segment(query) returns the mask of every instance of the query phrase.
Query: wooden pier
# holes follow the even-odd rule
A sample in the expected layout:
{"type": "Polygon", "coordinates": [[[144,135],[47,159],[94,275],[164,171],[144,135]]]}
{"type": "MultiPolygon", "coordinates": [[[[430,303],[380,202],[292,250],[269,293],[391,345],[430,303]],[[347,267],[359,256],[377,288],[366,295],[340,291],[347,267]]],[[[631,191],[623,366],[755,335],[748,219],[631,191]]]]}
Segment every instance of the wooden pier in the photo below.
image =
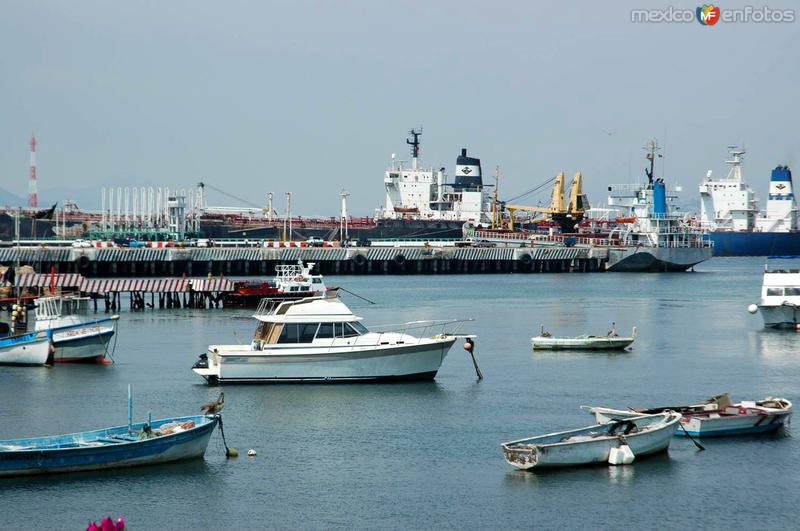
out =
{"type": "Polygon", "coordinates": [[[74,273],[89,278],[187,277],[226,276],[273,276],[277,264],[295,263],[299,260],[315,263],[317,271],[326,275],[439,274],[582,272],[604,271],[607,257],[588,247],[541,246],[533,247],[438,247],[258,248],[65,248],[36,247],[0,248],[0,264],[10,265],[16,263],[32,266],[38,272],[74,273]]]}

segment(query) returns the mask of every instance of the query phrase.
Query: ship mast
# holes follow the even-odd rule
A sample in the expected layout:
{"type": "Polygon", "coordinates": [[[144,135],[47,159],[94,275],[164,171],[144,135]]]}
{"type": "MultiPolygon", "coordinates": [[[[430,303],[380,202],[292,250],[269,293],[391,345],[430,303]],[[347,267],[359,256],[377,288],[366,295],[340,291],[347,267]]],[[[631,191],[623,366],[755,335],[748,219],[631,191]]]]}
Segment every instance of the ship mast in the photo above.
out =
{"type": "Polygon", "coordinates": [[[412,169],[417,171],[418,167],[418,159],[420,147],[420,143],[419,138],[422,133],[422,127],[420,127],[419,131],[412,129],[409,133],[411,136],[411,138],[406,140],[406,143],[411,146],[412,160],[412,169]]]}
{"type": "Polygon", "coordinates": [[[656,138],[649,141],[647,146],[643,148],[647,153],[646,157],[650,164],[649,171],[646,167],[645,172],[648,178],[649,187],[652,187],[654,180],[654,162],[657,157],[662,159],[663,155],[657,152],[661,150],[661,149],[658,145],[656,138]]]}

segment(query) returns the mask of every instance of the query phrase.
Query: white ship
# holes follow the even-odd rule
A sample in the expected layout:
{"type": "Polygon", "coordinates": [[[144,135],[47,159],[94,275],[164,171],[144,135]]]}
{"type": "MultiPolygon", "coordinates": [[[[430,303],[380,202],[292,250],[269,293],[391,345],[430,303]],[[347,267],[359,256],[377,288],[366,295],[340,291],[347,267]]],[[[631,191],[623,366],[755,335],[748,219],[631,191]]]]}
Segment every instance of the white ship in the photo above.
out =
{"type": "Polygon", "coordinates": [[[797,230],[798,213],[793,191],[791,172],[787,166],[779,166],[772,170],[766,212],[759,211],[756,195],[742,177],[742,163],[745,149],[736,147],[729,147],[730,159],[725,161],[731,167],[725,179],[713,179],[711,169],[699,187],[701,206],[699,223],[703,229],[709,231],[709,237],[715,244],[714,255],[735,256],[745,255],[754,256],[789,255],[800,253],[800,234],[797,230]]]}
{"type": "Polygon", "coordinates": [[[608,271],[683,271],[712,257],[712,243],[703,239],[703,233],[691,227],[669,208],[668,201],[674,200],[680,188],[668,190],[663,178],[656,178],[654,174],[654,162],[660,149],[653,139],[646,148],[650,168],[646,170],[647,182],[633,185],[627,184],[610,186],[609,206],[621,208],[627,211],[624,217],[617,216],[618,227],[611,231],[607,239],[618,243],[608,248],[608,271]]]}
{"type": "Polygon", "coordinates": [[[476,224],[486,220],[491,207],[491,199],[487,189],[489,186],[483,184],[480,159],[468,156],[466,148],[462,150],[456,161],[455,178],[454,182],[447,182],[447,178],[443,167],[437,170],[432,168],[424,169],[420,166],[419,156],[421,131],[412,129],[407,143],[411,146],[412,159],[409,166],[405,161],[396,160],[393,154],[390,167],[385,172],[384,181],[386,193],[385,204],[377,213],[377,219],[469,222],[476,224]]]}

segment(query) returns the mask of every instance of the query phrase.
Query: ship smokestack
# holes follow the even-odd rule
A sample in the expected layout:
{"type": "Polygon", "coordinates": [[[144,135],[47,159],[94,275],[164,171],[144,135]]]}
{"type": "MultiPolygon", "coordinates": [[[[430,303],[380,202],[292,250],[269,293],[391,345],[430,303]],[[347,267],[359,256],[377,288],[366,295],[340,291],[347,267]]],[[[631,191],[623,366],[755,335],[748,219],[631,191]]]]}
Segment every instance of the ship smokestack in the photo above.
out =
{"type": "Polygon", "coordinates": [[[482,174],[481,170],[480,159],[467,156],[467,148],[462,148],[461,153],[456,162],[455,183],[455,188],[478,188],[482,187],[482,174]]]}

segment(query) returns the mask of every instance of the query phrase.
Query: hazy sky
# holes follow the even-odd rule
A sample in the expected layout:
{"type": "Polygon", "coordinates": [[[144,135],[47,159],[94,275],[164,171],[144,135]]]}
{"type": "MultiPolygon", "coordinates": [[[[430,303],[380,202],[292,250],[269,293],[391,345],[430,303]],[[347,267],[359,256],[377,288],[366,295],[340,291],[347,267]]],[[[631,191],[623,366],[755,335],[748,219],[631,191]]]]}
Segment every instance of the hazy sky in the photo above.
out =
{"type": "MultiPolygon", "coordinates": [[[[340,189],[350,190],[352,214],[369,214],[383,202],[383,173],[391,152],[407,158],[406,132],[423,124],[423,163],[452,171],[461,147],[480,157],[487,177],[500,164],[505,197],[532,187],[561,170],[583,172],[592,203],[604,203],[607,183],[628,181],[630,156],[635,177],[645,165],[641,148],[649,137],[666,138],[666,177],[685,186],[682,201],[697,200],[696,186],[709,168],[722,173],[728,144],[746,143],[745,174],[764,202],[769,170],[780,162],[792,165],[800,177],[798,92],[800,85],[800,22],[776,24],[631,23],[630,9],[661,6],[661,2],[401,1],[263,1],[51,2],[4,0],[0,28],[0,187],[22,196],[27,190],[28,136],[34,130],[39,140],[39,193],[99,197],[99,187],[110,184],[190,186],[202,180],[261,204],[268,192],[294,194],[295,213],[336,214],[340,189]]],[[[773,8],[800,8],[795,2],[768,2],[773,8]]],[[[672,6],[694,10],[699,4],[677,1],[672,6]]],[[[212,204],[232,204],[231,200],[211,194],[212,204]]],[[[762,3],[745,1],[720,6],[724,9],[762,3]]]]}

